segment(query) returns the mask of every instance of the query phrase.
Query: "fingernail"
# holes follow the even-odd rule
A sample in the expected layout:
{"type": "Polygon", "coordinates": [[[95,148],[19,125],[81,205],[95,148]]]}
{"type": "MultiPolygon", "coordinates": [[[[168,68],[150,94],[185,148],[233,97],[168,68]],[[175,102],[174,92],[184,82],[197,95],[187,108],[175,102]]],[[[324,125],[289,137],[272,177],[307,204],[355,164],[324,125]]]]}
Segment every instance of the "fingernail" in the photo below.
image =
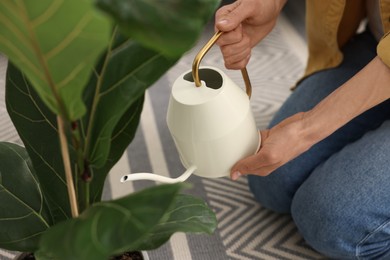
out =
{"type": "Polygon", "coordinates": [[[242,174],[238,171],[235,171],[232,175],[232,180],[234,180],[234,181],[238,179],[242,174]]]}
{"type": "Polygon", "coordinates": [[[221,20],[217,22],[217,23],[221,25],[224,25],[228,23],[228,20],[224,19],[221,20]]]}

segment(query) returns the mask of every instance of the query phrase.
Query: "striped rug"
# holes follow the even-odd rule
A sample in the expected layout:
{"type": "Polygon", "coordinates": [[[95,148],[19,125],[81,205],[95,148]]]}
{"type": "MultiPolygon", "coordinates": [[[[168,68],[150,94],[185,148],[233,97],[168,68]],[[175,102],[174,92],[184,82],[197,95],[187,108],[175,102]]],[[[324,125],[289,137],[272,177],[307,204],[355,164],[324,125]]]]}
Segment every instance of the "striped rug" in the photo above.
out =
{"type": "MultiPolygon", "coordinates": [[[[203,179],[193,176],[188,180],[194,187],[188,192],[206,200],[216,213],[218,220],[218,230],[212,235],[188,235],[180,233],[174,235],[167,244],[156,250],[147,252],[151,260],[176,260],[275,259],[325,259],[306,245],[289,216],[274,213],[257,204],[248,189],[246,179],[242,178],[236,183],[226,178],[216,179],[203,179]]],[[[190,51],[147,92],[142,118],[136,137],[122,158],[110,173],[106,185],[104,195],[106,199],[119,197],[155,184],[149,181],[139,181],[132,183],[120,184],[119,179],[124,174],[135,172],[152,172],[167,176],[178,177],[184,170],[166,125],[165,119],[171,86],[176,78],[185,71],[190,69],[193,58],[200,48],[212,35],[212,28],[207,28],[195,48],[190,51]]],[[[290,93],[289,89],[302,74],[307,55],[304,41],[285,18],[281,16],[273,32],[253,50],[251,61],[247,68],[254,88],[251,103],[259,130],[265,128],[273,115],[290,93]]],[[[0,60],[0,140],[20,142],[16,133],[6,113],[4,101],[4,74],[6,67],[6,62],[3,56],[0,60]]],[[[224,70],[238,85],[245,86],[238,71],[228,71],[224,69],[222,57],[217,47],[213,47],[202,61],[202,65],[214,66],[224,70]]],[[[0,250],[0,259],[11,260],[15,253],[0,250]]]]}

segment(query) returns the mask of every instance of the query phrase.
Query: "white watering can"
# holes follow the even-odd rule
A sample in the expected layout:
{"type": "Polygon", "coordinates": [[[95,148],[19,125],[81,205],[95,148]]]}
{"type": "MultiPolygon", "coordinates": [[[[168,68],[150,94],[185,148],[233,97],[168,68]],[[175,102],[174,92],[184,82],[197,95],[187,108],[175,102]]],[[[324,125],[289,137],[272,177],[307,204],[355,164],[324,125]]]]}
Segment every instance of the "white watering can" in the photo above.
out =
{"type": "Polygon", "coordinates": [[[176,79],[173,85],[167,113],[167,124],[180,156],[181,161],[186,170],[179,178],[171,178],[149,173],[136,173],[123,176],[121,182],[140,180],[152,180],[165,183],[183,182],[192,174],[208,178],[216,178],[229,176],[231,168],[238,161],[257,152],[261,141],[250,106],[249,99],[251,95],[251,86],[247,72],[245,68],[241,70],[246,86],[246,93],[240,88],[219,69],[212,67],[203,67],[199,70],[199,64],[203,57],[223,32],[217,32],[195,57],[192,70],[184,73],[176,79]]]}

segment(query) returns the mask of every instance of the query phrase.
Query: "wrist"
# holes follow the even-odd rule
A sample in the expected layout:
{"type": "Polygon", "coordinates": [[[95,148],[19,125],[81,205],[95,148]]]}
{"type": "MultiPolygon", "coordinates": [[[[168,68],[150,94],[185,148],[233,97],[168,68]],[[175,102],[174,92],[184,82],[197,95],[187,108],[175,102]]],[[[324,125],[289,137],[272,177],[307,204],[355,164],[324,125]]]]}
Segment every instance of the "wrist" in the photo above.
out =
{"type": "Polygon", "coordinates": [[[302,112],[301,119],[301,127],[300,134],[301,138],[304,142],[308,143],[309,146],[311,146],[318,142],[322,140],[328,135],[325,131],[326,127],[319,122],[316,118],[316,117],[315,113],[311,110],[310,110],[306,112],[302,112]]]}

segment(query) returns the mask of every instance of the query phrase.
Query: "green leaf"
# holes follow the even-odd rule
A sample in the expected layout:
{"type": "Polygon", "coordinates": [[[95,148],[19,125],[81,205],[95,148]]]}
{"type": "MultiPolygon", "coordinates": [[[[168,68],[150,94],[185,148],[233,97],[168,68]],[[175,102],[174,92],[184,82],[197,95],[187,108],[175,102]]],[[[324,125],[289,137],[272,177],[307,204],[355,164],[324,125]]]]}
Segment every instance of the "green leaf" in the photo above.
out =
{"type": "Polygon", "coordinates": [[[179,191],[183,185],[177,184],[173,185],[160,185],[125,197],[115,201],[99,203],[86,210],[79,218],[66,221],[48,230],[41,239],[40,250],[35,254],[40,259],[83,259],[106,260],[109,256],[128,251],[138,250],[146,245],[144,240],[148,239],[148,248],[160,246],[176,231],[191,232],[212,232],[215,227],[215,216],[210,210],[206,210],[204,203],[186,196],[178,196],[179,191]],[[160,233],[151,234],[154,230],[160,233]]]}
{"type": "Polygon", "coordinates": [[[1,0],[0,5],[0,50],[8,56],[11,61],[25,73],[45,103],[54,113],[62,115],[72,120],[79,118],[85,113],[85,107],[81,98],[84,87],[88,80],[97,57],[106,45],[109,39],[110,29],[109,21],[101,16],[94,8],[90,0],[42,0],[38,1],[22,0],[1,0]]]}
{"type": "Polygon", "coordinates": [[[44,195],[48,201],[55,223],[65,220],[71,217],[71,213],[67,193],[67,189],[59,143],[55,116],[42,101],[22,73],[11,63],[8,64],[6,79],[6,100],[7,110],[29,154],[44,195]]]}
{"type": "Polygon", "coordinates": [[[87,91],[95,95],[88,95],[95,98],[87,102],[89,108],[84,123],[83,129],[85,129],[85,151],[86,157],[93,168],[97,169],[103,167],[109,155],[110,151],[111,138],[115,128],[125,114],[128,116],[128,108],[144,94],[145,90],[163,75],[178,59],[169,59],[156,52],[146,48],[134,41],[125,38],[116,32],[113,37],[111,46],[102,60],[100,65],[100,69],[95,72],[95,77],[91,79],[87,87],[87,91]]]}
{"type": "Polygon", "coordinates": [[[107,160],[103,167],[97,169],[93,169],[94,176],[93,180],[93,184],[90,188],[90,194],[91,202],[96,202],[101,200],[102,190],[103,192],[103,186],[108,173],[115,164],[116,164],[130,144],[134,137],[138,126],[143,106],[144,96],[142,96],[132,104],[122,117],[116,126],[112,133],[110,149],[107,160]]]}
{"type": "Polygon", "coordinates": [[[148,47],[160,52],[165,56],[178,57],[191,48],[201,32],[220,2],[220,0],[172,0],[156,1],[134,0],[130,1],[126,0],[97,0],[97,5],[104,11],[111,15],[115,21],[119,24],[123,32],[148,47]]]}
{"type": "Polygon", "coordinates": [[[193,197],[189,195],[179,194],[176,198],[174,207],[166,214],[169,216],[168,220],[157,225],[146,237],[139,245],[137,249],[140,250],[151,250],[157,248],[165,243],[174,232],[199,233],[211,234],[215,231],[217,224],[217,220],[215,215],[201,199],[193,197]]]}
{"type": "Polygon", "coordinates": [[[9,250],[28,251],[33,251],[37,249],[40,236],[52,223],[51,217],[44,198],[38,181],[36,177],[26,150],[22,147],[12,143],[0,142],[0,243],[0,248],[4,248],[9,250]]]}

